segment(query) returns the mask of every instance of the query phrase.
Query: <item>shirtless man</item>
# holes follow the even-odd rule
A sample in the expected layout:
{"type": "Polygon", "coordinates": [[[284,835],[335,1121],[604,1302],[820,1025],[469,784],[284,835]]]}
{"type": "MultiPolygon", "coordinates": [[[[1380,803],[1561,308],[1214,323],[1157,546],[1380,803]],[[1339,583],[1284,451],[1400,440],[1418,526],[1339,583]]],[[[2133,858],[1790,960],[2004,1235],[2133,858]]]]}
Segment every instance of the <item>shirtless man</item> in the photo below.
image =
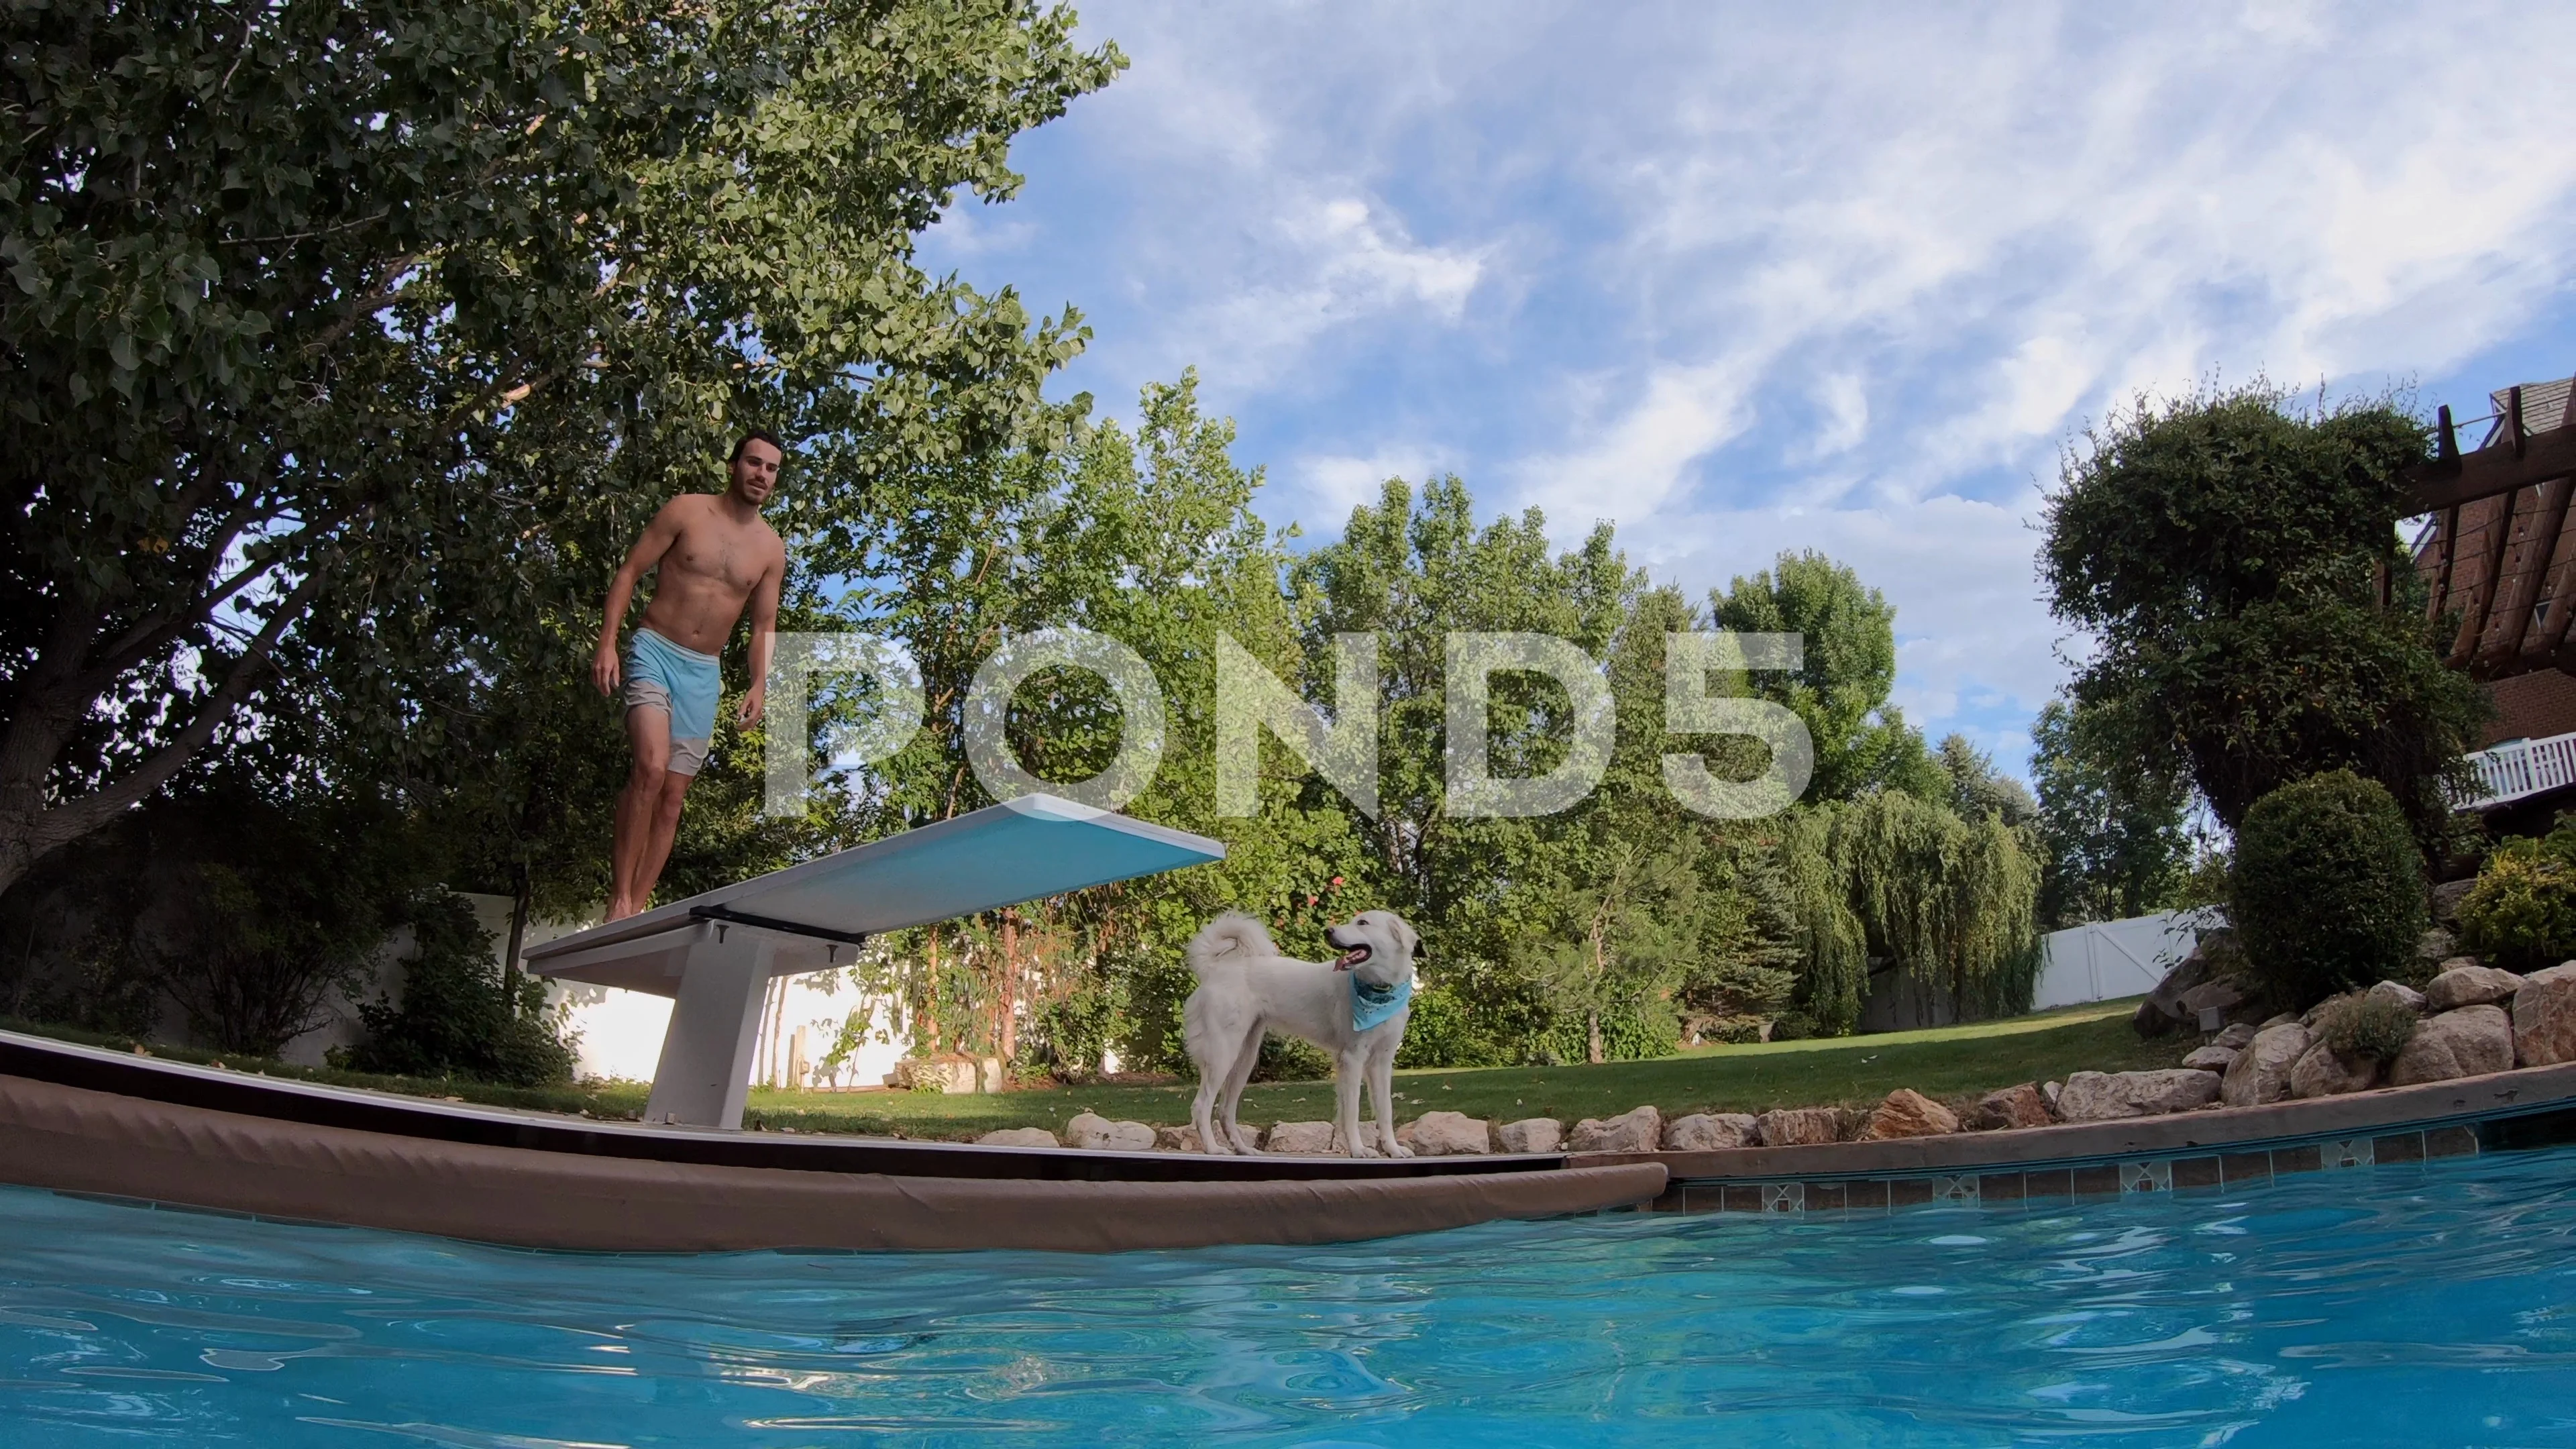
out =
{"type": "Polygon", "coordinates": [[[719,655],[749,600],[752,607],[750,686],[736,719],[745,727],[762,717],[785,562],[783,544],[758,512],[775,487],[783,450],[775,437],[755,429],[737,442],[729,463],[729,489],[721,495],[685,494],[661,507],[617,573],[607,596],[603,629],[593,663],[593,680],[604,695],[623,687],[633,766],[614,813],[613,886],[606,919],[615,921],[645,910],[671,849],[686,792],[708,755],[721,686],[719,655]],[[639,578],[657,568],[654,594],[621,664],[617,636],[639,578]]]}

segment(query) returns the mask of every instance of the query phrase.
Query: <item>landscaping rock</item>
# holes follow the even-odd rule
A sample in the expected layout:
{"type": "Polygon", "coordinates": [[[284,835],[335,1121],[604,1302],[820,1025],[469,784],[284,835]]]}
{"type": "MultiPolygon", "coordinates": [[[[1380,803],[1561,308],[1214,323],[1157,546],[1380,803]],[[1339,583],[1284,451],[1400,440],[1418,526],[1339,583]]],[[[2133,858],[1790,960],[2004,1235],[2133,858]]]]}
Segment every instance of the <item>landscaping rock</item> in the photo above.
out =
{"type": "Polygon", "coordinates": [[[1069,1123],[1063,1139],[1066,1145],[1084,1150],[1151,1151],[1156,1145],[1156,1130],[1147,1124],[1133,1121],[1110,1121],[1087,1111],[1076,1115],[1069,1123]]]}
{"type": "Polygon", "coordinates": [[[2439,963],[2454,956],[2458,949],[2458,943],[2452,932],[2439,924],[2427,928],[2419,938],[2416,954],[2418,960],[2428,963],[2439,963]]]}
{"type": "Polygon", "coordinates": [[[1887,1140],[1951,1134],[1960,1130],[1959,1119],[1949,1108],[1911,1089],[1900,1088],[1893,1091],[1873,1110],[1860,1134],[1860,1140],[1887,1140]]]}
{"type": "Polygon", "coordinates": [[[908,1058],[897,1062],[885,1081],[888,1086],[901,1090],[934,1090],[945,1095],[976,1094],[981,1086],[979,1065],[975,1059],[960,1054],[946,1054],[932,1057],[908,1058]]]}
{"type": "Polygon", "coordinates": [[[2526,1067],[2576,1061],[2576,960],[2529,974],[2513,1000],[2511,1010],[2517,1063],[2526,1067]]]}
{"type": "Polygon", "coordinates": [[[1155,1128],[1155,1149],[1162,1151],[1200,1153],[1204,1152],[1204,1146],[1194,1126],[1165,1126],[1155,1128]]]}
{"type": "Polygon", "coordinates": [[[2278,1018],[2262,1029],[2224,1073],[2219,1100],[2229,1107],[2260,1105],[2287,1099],[2291,1093],[2291,1071],[2297,1061],[2312,1045],[2311,1033],[2294,1019],[2278,1018]]]}
{"type": "Polygon", "coordinates": [[[2184,1058],[2181,1065],[2186,1068],[2223,1073],[2231,1066],[2240,1054],[2240,1050],[2212,1043],[2195,1049],[2184,1058]]]}
{"type": "Polygon", "coordinates": [[[1576,1124],[1568,1144],[1569,1150],[1576,1152],[1653,1152],[1661,1147],[1662,1119],[1659,1110],[1651,1106],[1642,1106],[1616,1117],[1605,1119],[1584,1119],[1576,1124]]]}
{"type": "Polygon", "coordinates": [[[2178,1004],[2183,1014],[2182,1023],[2189,1029],[2198,1030],[2205,1011],[2216,1010],[2222,1018],[2248,999],[2234,980],[2214,980],[2193,988],[2182,995],[2178,1004]]]}
{"type": "Polygon", "coordinates": [[[1755,1145],[1758,1136],[1757,1119],[1750,1114],[1726,1113],[1722,1114],[1691,1114],[1667,1121],[1663,1131],[1662,1147],[1668,1151],[1701,1151],[1734,1149],[1755,1145]]]}
{"type": "Polygon", "coordinates": [[[2282,1013],[2266,1019],[2257,1026],[2257,1033],[2279,1026],[2293,1024],[2306,1025],[2300,1013],[2282,1013]]]}
{"type": "Polygon", "coordinates": [[[2421,1014],[2427,1010],[2427,998],[2423,992],[2396,981],[2384,980],[2369,988],[2368,996],[2373,999],[2392,1000],[2412,1011],[2421,1014]]]}
{"type": "Polygon", "coordinates": [[[1332,1155],[1337,1151],[1335,1124],[1328,1122],[1290,1122],[1278,1124],[1271,1129],[1264,1142],[1265,1151],[1287,1155],[1332,1155]]]}
{"type": "Polygon", "coordinates": [[[2501,1002],[2515,995],[2524,985],[2525,978],[2497,968],[2472,965],[2449,968],[2435,976],[2423,993],[2426,1008],[2438,1014],[2466,1006],[2501,1002]]]}
{"type": "Polygon", "coordinates": [[[1560,1149],[1563,1139],[1561,1123],[1549,1118],[1531,1118],[1504,1124],[1494,1131],[1500,1150],[1507,1153],[1553,1153],[1560,1149]]]}
{"type": "Polygon", "coordinates": [[[2112,1120],[2162,1114],[2193,1109],[2218,1097],[2222,1078],[2218,1072],[2179,1068],[2115,1073],[2077,1072],[2068,1077],[2057,1104],[2058,1115],[2068,1122],[2112,1120]]]}
{"type": "Polygon", "coordinates": [[[1397,1140],[1420,1156],[1482,1155],[1491,1152],[1489,1123],[1454,1111],[1431,1111],[1398,1129],[1397,1140]]]}
{"type": "Polygon", "coordinates": [[[1055,1134],[1045,1129],[1029,1127],[1001,1129],[984,1134],[976,1139],[977,1144],[1029,1148],[1058,1148],[1062,1145],[1055,1134]]]}
{"type": "Polygon", "coordinates": [[[2430,893],[2430,914],[2435,922],[2445,925],[2456,924],[2460,906],[2477,881],[2473,878],[2443,883],[2433,887],[2430,893]]]}
{"type": "Polygon", "coordinates": [[[2217,1034],[2211,1045],[2223,1047],[2233,1051],[2240,1051],[2250,1044],[2258,1029],[2254,1024],[2246,1022],[2233,1022],[2217,1034]]]}
{"type": "Polygon", "coordinates": [[[2382,1065],[2375,1060],[2345,1058],[2324,1041],[2316,1041],[2293,1064],[2290,1076],[2291,1093],[2295,1098],[2310,1099],[2365,1090],[2378,1084],[2382,1065]]]}
{"type": "Polygon", "coordinates": [[[2516,1056],[2512,1020],[2503,1008],[2492,1005],[2474,1005],[2437,1015],[2422,1024],[2389,1068],[2389,1085],[2401,1086],[2440,1081],[2511,1069],[2516,1056]]]}
{"type": "Polygon", "coordinates": [[[1967,1120],[1967,1125],[1974,1130],[1999,1130],[2043,1126],[2053,1121],[2047,1096],[2038,1084],[2025,1083],[1988,1094],[1979,1101],[1967,1120]]]}
{"type": "Polygon", "coordinates": [[[1767,1147],[1815,1145],[1834,1142],[1840,1139],[1840,1113],[1834,1109],[1821,1107],[1776,1110],[1762,1114],[1757,1120],[1760,1144],[1767,1147]]]}
{"type": "Polygon", "coordinates": [[[2052,1116],[2057,1112],[2062,1093],[2062,1084],[2055,1081],[2048,1081],[2041,1084],[2041,1090],[2047,1107],[2052,1116]]]}
{"type": "Polygon", "coordinates": [[[2191,952],[2175,965],[2138,1007],[2132,1023],[2141,1036],[2152,1038],[2167,1035],[2196,1023],[2196,1014],[2187,1014],[2182,1004],[2185,994],[2211,981],[2218,958],[2232,947],[2231,933],[2223,929],[2204,934],[2191,952]]]}

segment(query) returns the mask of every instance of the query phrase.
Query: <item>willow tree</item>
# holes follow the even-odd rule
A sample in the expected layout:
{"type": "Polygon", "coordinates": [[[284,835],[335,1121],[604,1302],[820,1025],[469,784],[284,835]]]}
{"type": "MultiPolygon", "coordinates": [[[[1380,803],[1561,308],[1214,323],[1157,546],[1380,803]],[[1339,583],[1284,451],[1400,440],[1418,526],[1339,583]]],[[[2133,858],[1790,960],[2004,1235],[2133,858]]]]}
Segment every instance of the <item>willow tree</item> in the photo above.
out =
{"type": "Polygon", "coordinates": [[[1780,841],[1803,961],[1797,1007],[1822,1033],[1839,1034],[1855,1027],[1872,977],[1894,970],[1910,988],[1935,994],[1960,1018],[2027,1009],[2038,963],[2036,911],[2041,866],[2016,829],[1993,814],[1972,820],[1903,792],[1883,789],[1847,803],[1820,805],[1790,818],[1780,841]]]}

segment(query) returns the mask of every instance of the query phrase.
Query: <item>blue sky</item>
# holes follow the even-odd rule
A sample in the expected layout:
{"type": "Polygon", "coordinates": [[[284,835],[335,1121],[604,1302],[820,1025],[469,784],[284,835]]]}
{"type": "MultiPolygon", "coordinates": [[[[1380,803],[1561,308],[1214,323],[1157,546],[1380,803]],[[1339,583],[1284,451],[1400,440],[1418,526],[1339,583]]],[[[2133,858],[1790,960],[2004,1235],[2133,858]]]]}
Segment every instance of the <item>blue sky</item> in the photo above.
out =
{"type": "Polygon", "coordinates": [[[2066,672],[2032,569],[2039,493],[2068,440],[2125,398],[2260,374],[2337,395],[2401,386],[2474,415],[2489,388],[2576,371],[2576,150],[2564,105],[2576,7],[2223,6],[1157,5],[1082,4],[1084,40],[1116,39],[1133,68],[1014,150],[1028,185],[1007,205],[961,207],[925,240],[926,264],[1088,315],[1097,339],[1056,386],[1128,418],[1140,385],[1198,367],[1206,406],[1239,422],[1238,461],[1268,468],[1264,514],[1327,538],[1385,476],[1459,472],[1488,513],[1538,504],[1566,542],[1610,518],[1633,560],[1697,593],[1803,546],[1847,560],[1899,606],[1900,704],[1934,736],[1958,728],[2019,769],[2029,720],[2066,672]]]}

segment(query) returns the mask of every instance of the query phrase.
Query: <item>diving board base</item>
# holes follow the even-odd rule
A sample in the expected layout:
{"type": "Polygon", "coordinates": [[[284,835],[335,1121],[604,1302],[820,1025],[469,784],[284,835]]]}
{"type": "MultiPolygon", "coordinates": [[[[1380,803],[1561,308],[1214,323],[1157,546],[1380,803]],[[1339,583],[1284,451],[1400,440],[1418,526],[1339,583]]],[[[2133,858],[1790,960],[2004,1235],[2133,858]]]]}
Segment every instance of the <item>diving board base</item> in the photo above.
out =
{"type": "Polygon", "coordinates": [[[647,1122],[739,1130],[746,1106],[750,1072],[769,982],[777,967],[778,946],[772,934],[756,929],[700,927],[684,951],[679,982],[645,1113],[647,1122]]]}

